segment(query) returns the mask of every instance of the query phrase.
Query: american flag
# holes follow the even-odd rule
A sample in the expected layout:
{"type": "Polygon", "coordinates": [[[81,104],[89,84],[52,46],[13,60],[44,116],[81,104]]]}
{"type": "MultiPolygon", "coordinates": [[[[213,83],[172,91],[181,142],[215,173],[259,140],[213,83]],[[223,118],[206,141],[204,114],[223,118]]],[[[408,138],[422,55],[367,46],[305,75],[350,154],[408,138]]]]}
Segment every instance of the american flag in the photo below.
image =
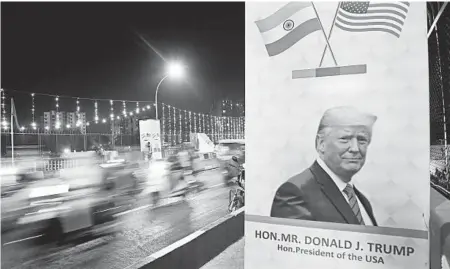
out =
{"type": "Polygon", "coordinates": [[[386,3],[378,2],[373,3],[367,2],[342,2],[339,7],[338,14],[336,18],[335,25],[342,30],[353,32],[367,32],[374,31],[388,33],[393,35],[399,38],[411,3],[407,2],[386,3]]]}

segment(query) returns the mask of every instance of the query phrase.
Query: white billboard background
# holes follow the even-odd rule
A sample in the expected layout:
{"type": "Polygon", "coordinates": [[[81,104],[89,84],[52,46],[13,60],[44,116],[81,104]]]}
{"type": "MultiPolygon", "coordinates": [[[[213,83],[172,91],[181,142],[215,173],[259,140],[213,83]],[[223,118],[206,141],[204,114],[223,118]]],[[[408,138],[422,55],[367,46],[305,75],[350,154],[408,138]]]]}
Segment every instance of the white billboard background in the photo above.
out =
{"type": "Polygon", "coordinates": [[[150,142],[152,146],[152,158],[159,159],[163,158],[162,157],[161,145],[160,124],[159,120],[148,119],[148,120],[139,120],[140,140],[140,146],[142,152],[148,152],[147,142],[150,142]]]}
{"type": "MultiPolygon", "coordinates": [[[[363,111],[375,114],[379,118],[374,126],[372,141],[368,150],[365,167],[354,177],[355,184],[369,199],[379,226],[421,230],[428,230],[427,225],[429,218],[429,108],[426,3],[411,3],[400,38],[381,32],[351,33],[334,27],[330,43],[339,66],[367,64],[367,74],[334,76],[318,78],[292,79],[292,70],[318,68],[326,42],[323,33],[319,31],[312,33],[284,52],[269,58],[262,37],[255,22],[272,14],[288,2],[246,2],[246,112],[247,173],[246,214],[253,215],[269,216],[274,195],[278,187],[292,176],[311,166],[316,157],[314,142],[319,121],[325,110],[334,106],[351,105],[363,111]]],[[[315,6],[326,33],[330,31],[338,2],[316,2],[315,6]]],[[[328,50],[322,66],[331,67],[335,65],[328,50]]],[[[246,266],[255,267],[250,256],[246,255],[246,266]]],[[[258,246],[249,242],[245,251],[258,246]]],[[[247,239],[252,236],[247,233],[250,224],[246,224],[247,239]]]]}

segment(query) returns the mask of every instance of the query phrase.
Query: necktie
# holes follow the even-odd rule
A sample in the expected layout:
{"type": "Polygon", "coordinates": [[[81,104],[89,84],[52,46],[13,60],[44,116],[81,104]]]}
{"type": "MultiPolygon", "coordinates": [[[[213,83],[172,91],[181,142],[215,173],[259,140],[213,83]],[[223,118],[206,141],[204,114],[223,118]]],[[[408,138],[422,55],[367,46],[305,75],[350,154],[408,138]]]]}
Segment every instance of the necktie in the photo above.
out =
{"type": "Polygon", "coordinates": [[[361,225],[365,225],[364,221],[362,218],[361,212],[358,204],[356,195],[352,186],[353,185],[348,184],[347,185],[344,190],[344,192],[347,196],[349,201],[349,204],[358,221],[361,225]]]}

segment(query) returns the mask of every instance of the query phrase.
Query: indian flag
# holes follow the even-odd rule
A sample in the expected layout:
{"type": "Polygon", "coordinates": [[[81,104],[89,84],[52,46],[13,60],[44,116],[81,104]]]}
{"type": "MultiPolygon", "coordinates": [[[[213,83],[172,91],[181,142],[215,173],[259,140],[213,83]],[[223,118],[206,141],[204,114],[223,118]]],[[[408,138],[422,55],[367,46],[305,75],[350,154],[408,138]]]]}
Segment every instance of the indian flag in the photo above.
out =
{"type": "Polygon", "coordinates": [[[313,32],[321,30],[321,25],[311,2],[290,2],[271,15],[255,22],[263,38],[269,56],[275,56],[285,51],[305,37],[313,32]]]}

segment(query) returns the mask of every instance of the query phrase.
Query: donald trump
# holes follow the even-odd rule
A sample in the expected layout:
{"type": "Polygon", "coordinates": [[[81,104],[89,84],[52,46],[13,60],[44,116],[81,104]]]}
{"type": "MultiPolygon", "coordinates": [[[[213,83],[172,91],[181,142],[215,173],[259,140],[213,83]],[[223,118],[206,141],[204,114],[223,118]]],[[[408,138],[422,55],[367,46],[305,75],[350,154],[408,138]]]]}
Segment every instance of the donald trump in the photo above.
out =
{"type": "Polygon", "coordinates": [[[316,161],[307,169],[291,178],[281,185],[276,192],[271,209],[271,217],[297,219],[326,222],[344,223],[358,225],[377,225],[370,202],[353,184],[352,179],[364,166],[367,152],[372,138],[372,129],[377,117],[360,111],[352,107],[335,107],[325,111],[321,119],[317,132],[315,144],[317,155],[316,161]]]}

